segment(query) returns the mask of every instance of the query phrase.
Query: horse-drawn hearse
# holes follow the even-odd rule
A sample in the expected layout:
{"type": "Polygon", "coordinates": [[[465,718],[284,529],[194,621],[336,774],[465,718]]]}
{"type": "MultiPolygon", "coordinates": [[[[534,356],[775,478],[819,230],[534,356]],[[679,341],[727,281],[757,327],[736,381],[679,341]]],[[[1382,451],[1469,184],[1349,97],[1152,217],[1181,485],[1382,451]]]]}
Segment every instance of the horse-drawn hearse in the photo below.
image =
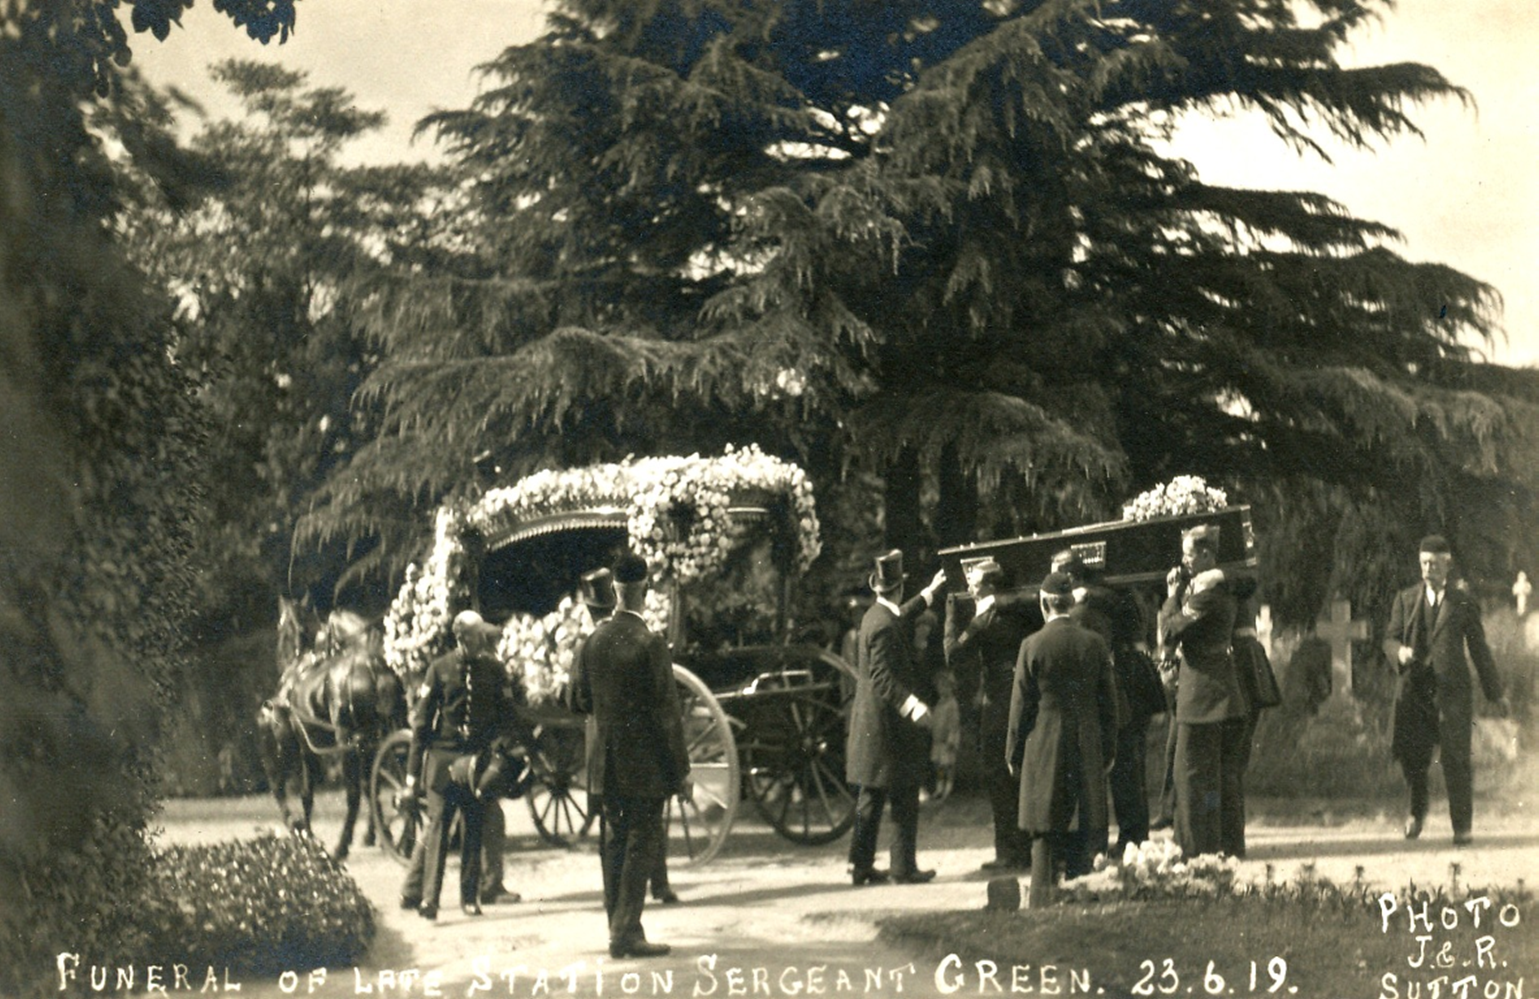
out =
{"type": "MultiPolygon", "coordinates": [[[[715,457],[651,458],[534,475],[436,512],[434,546],[422,564],[412,566],[385,620],[384,658],[409,692],[430,660],[451,648],[450,621],[467,607],[503,628],[498,654],[525,698],[534,744],[524,747],[521,791],[536,829],[546,841],[560,846],[587,832],[593,817],[585,795],[585,720],[562,706],[576,644],[593,626],[576,594],[581,576],[630,548],[647,559],[655,576],[645,615],[654,630],[669,637],[692,768],[692,790],[668,804],[670,855],[703,864],[723,846],[743,795],[777,832],[796,843],[817,844],[842,836],[852,824],[854,801],[844,779],[845,709],[852,673],[841,659],[817,646],[790,643],[791,586],[819,553],[818,526],[810,484],[800,469],[750,447],[715,457]]],[[[409,733],[402,728],[385,738],[373,760],[368,800],[383,847],[405,861],[416,842],[420,810],[404,789],[409,733]]]]}

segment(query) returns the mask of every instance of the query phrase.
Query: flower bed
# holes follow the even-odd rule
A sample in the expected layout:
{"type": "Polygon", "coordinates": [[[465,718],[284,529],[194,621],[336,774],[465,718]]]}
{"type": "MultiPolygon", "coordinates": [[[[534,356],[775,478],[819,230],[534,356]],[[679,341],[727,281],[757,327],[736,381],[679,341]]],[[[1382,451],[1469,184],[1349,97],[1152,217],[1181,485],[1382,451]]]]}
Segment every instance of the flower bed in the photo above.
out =
{"type": "MultiPolygon", "coordinates": [[[[656,583],[685,585],[718,574],[750,528],[734,508],[765,503],[782,512],[794,535],[790,549],[794,571],[805,571],[820,553],[817,516],[810,482],[800,468],[749,446],[714,457],[662,457],[533,474],[509,486],[490,490],[468,508],[445,507],[437,513],[433,548],[423,566],[411,566],[385,620],[385,659],[401,676],[413,675],[452,645],[448,629],[454,612],[471,604],[461,582],[465,532],[472,529],[486,537],[517,536],[519,528],[550,518],[600,509],[623,519],[631,547],[650,563],[656,583]]],[[[566,685],[576,641],[592,627],[574,592],[543,617],[516,612],[506,624],[499,650],[512,675],[522,680],[531,703],[549,702],[566,685]]],[[[648,624],[666,631],[668,606],[656,589],[647,607],[648,624]]]]}

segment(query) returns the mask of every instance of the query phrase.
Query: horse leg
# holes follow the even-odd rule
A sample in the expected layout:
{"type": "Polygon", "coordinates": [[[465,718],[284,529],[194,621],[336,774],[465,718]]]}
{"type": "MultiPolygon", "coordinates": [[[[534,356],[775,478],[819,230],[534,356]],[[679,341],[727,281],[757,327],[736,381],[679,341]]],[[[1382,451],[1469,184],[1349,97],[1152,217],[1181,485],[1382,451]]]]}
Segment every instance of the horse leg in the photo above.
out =
{"type": "Polygon", "coordinates": [[[378,750],[379,740],[370,738],[359,747],[359,784],[361,792],[370,796],[365,806],[365,830],[363,845],[373,847],[377,842],[376,818],[370,783],[372,763],[378,750]]]}
{"type": "Polygon", "coordinates": [[[308,837],[313,835],[312,828],[313,804],[315,788],[320,782],[320,761],[316,755],[296,742],[297,769],[299,776],[299,791],[302,807],[302,820],[294,825],[293,829],[296,834],[308,837]]]}
{"type": "MultiPolygon", "coordinates": [[[[346,792],[346,812],[334,857],[338,860],[344,860],[348,856],[360,805],[362,780],[361,751],[355,746],[344,754],[342,764],[344,785],[346,792]]],[[[339,743],[349,737],[347,733],[338,731],[339,743]]]]}
{"type": "Polygon", "coordinates": [[[296,777],[297,752],[296,739],[290,722],[280,710],[266,708],[259,720],[259,753],[263,769],[280,812],[284,826],[294,832],[301,832],[305,819],[295,817],[291,811],[289,798],[290,784],[296,777]]]}

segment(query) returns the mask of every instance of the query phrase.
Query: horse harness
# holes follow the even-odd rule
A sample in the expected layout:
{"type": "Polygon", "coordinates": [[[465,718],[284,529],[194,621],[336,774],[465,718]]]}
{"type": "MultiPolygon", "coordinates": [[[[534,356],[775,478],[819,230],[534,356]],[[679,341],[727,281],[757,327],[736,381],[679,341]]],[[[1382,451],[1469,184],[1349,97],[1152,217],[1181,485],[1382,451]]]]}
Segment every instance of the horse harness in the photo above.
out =
{"type": "MultiPolygon", "coordinates": [[[[350,740],[344,741],[340,738],[344,728],[322,717],[331,671],[345,663],[342,656],[296,664],[292,676],[286,676],[275,696],[263,705],[270,710],[287,710],[298,722],[298,730],[308,749],[315,754],[323,756],[344,754],[358,748],[364,735],[355,729],[350,740]],[[324,733],[330,736],[332,745],[318,745],[314,733],[324,733]]],[[[342,683],[348,717],[356,717],[358,713],[353,683],[342,683]]],[[[355,668],[350,654],[345,665],[349,673],[355,668]]]]}

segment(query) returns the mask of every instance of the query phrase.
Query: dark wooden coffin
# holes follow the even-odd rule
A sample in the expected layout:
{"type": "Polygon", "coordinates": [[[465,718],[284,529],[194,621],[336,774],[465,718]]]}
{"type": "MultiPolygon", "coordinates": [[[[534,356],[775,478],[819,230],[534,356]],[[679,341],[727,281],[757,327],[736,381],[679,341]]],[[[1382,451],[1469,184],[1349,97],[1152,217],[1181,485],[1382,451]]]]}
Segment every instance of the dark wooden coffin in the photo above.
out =
{"type": "Polygon", "coordinates": [[[1141,521],[1119,521],[1091,524],[1062,531],[943,549],[938,553],[947,572],[949,589],[965,591],[964,566],[976,560],[991,557],[1003,566],[1010,589],[1035,588],[1050,569],[1054,553],[1071,548],[1090,568],[1099,570],[1105,583],[1116,585],[1163,580],[1170,568],[1180,563],[1183,532],[1198,525],[1211,524],[1219,526],[1219,563],[1225,570],[1257,566],[1256,545],[1248,504],[1213,512],[1165,517],[1141,521]]]}

